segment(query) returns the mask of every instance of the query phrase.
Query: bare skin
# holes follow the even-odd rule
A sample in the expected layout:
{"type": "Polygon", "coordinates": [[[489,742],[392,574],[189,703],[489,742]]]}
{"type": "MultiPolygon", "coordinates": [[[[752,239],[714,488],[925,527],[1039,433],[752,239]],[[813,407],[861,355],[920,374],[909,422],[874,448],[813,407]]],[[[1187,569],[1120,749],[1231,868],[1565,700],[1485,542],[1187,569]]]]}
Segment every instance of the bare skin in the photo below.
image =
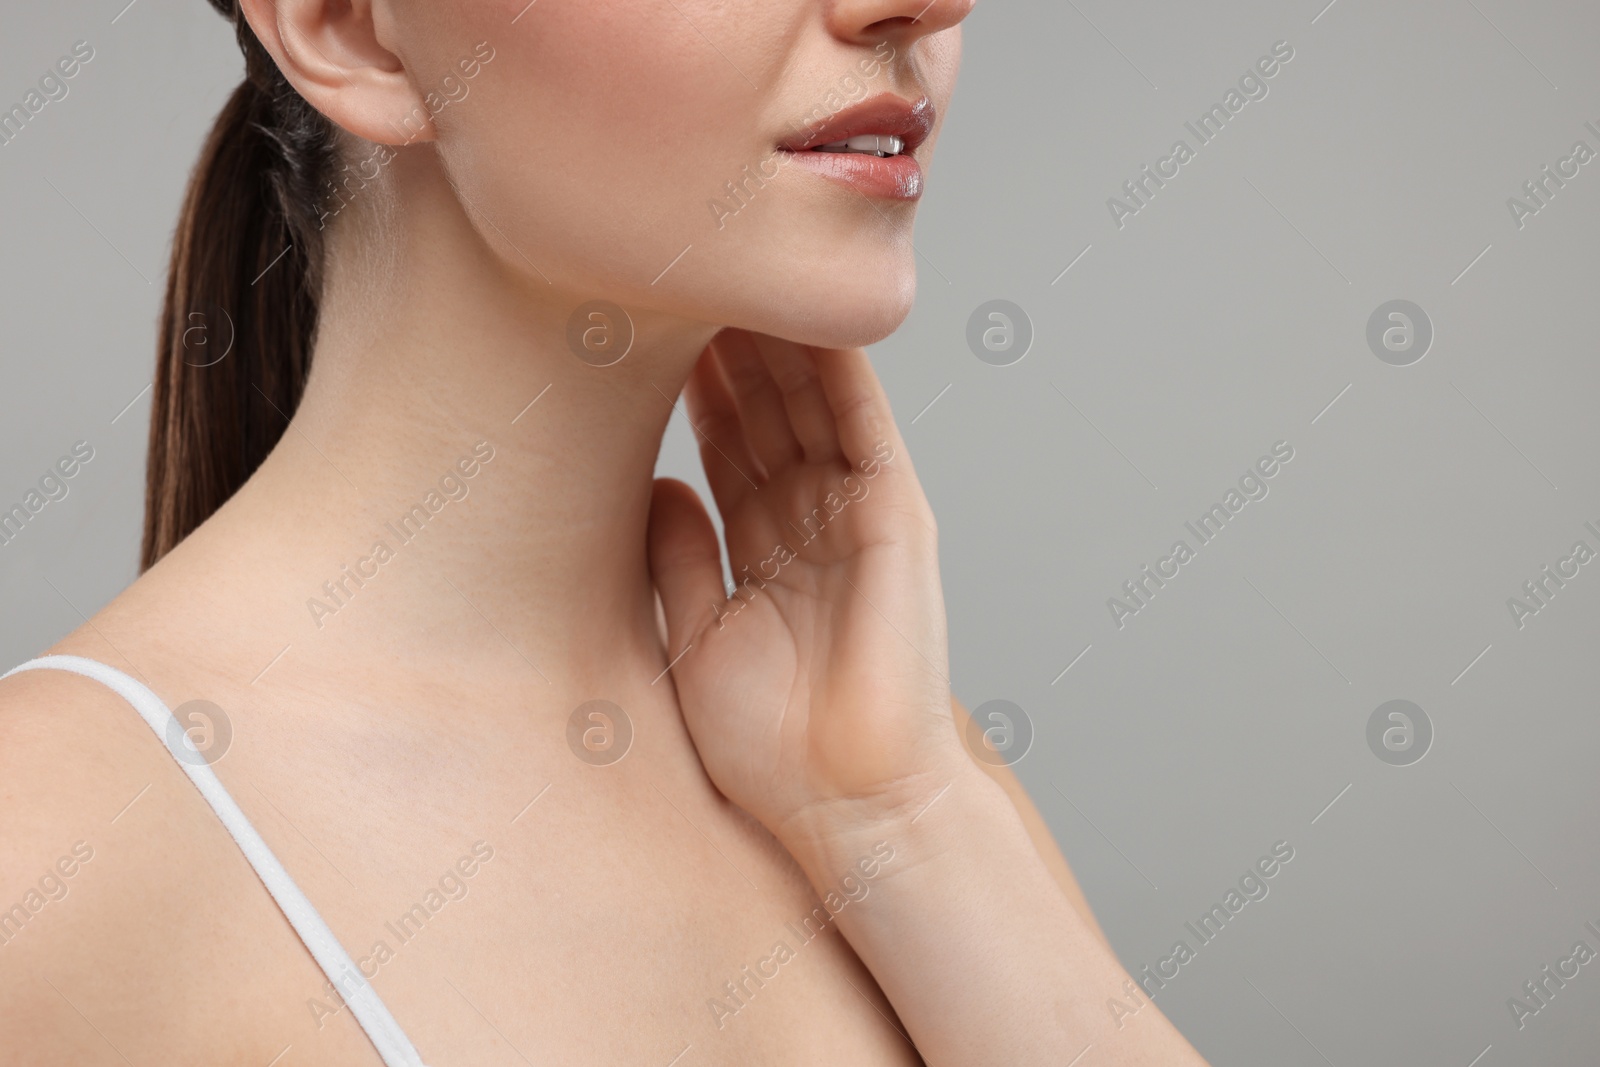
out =
{"type": "MultiPolygon", "coordinates": [[[[653,6],[543,1],[508,31],[519,4],[248,0],[250,23],[296,89],[351,136],[381,144],[480,31],[495,35],[496,62],[334,222],[312,378],[280,444],[245,486],[158,565],[49,651],[91,656],[140,678],[173,708],[201,698],[225,709],[233,741],[214,769],[431,1063],[850,1064],[1064,1064],[1090,1043],[1094,1065],[1202,1062],[1152,1005],[1118,1028],[1104,1005],[1126,982],[1042,823],[1010,775],[970,759],[950,692],[934,524],[891,412],[859,345],[885,336],[906,312],[914,282],[910,203],[878,203],[791,169],[716,239],[697,210],[722,177],[771,148],[774,129],[881,44],[897,56],[880,77],[897,95],[949,102],[962,0],[753,0],[737,19],[712,0],[653,6]],[[730,619],[703,505],[651,474],[679,394],[701,434],[735,572],[768,556],[773,532],[877,456],[871,487],[730,619]],[[602,370],[575,359],[564,338],[571,307],[599,292],[629,308],[636,335],[628,358],[602,370]],[[573,709],[600,698],[625,708],[635,738],[621,762],[595,767],[568,746],[573,709]],[[811,940],[795,931],[853,870],[864,888],[811,940]],[[328,593],[382,538],[393,552],[335,601],[328,593]],[[398,539],[387,525],[442,491],[421,534],[398,539]],[[391,927],[433,892],[442,903],[404,937],[391,927]],[[686,243],[714,240],[666,274],[660,271],[686,243]]],[[[373,1064],[379,1060],[213,814],[131,708],[95,682],[53,671],[0,681],[0,906],[10,906],[80,842],[93,854],[0,950],[0,1033],[19,1062],[373,1064]]]]}
{"type": "MultiPolygon", "coordinates": [[[[706,775],[672,687],[651,685],[669,658],[658,628],[606,683],[559,699],[513,645],[527,647],[487,595],[457,574],[454,614],[425,635],[433,654],[412,645],[397,657],[366,634],[407,642],[388,626],[395,591],[377,581],[268,669],[247,638],[284,611],[278,575],[265,572],[278,531],[260,536],[226,528],[260,490],[252,489],[118,600],[50,651],[95,656],[145,678],[174,707],[200,694],[229,710],[235,737],[217,772],[357,959],[382,940],[394,958],[372,962],[377,988],[419,1045],[484,1062],[517,1062],[517,1052],[580,1062],[634,1061],[692,1046],[699,1063],[917,1063],[900,1017],[837,927],[803,946],[785,924],[800,923],[838,876],[806,871],[757,821],[723,798],[706,775]],[[608,768],[575,760],[563,738],[570,708],[598,691],[628,709],[638,732],[628,757],[608,768]],[[400,917],[478,840],[494,850],[466,883],[467,891],[403,946],[387,923],[400,917]],[[796,957],[731,1016],[706,1007],[781,937],[794,943],[796,957]],[[206,554],[252,538],[257,567],[230,567],[206,554]],[[629,1026],[595,1026],[585,1005],[612,1003],[629,1026]],[[144,619],[164,619],[159,638],[144,619]]],[[[126,1056],[267,1061],[290,1045],[294,1063],[377,1062],[358,1027],[322,987],[322,977],[212,814],[128,706],[94,683],[68,675],[33,672],[0,683],[7,821],[4,870],[42,870],[78,839],[95,850],[71,881],[71,891],[0,951],[7,1029],[42,1059],[70,1049],[86,1063],[126,1056]]],[[[1088,912],[1056,848],[1009,771],[983,766],[1015,798],[1016,826],[1031,828],[1031,869],[1088,912]]],[[[444,527],[392,581],[407,588],[444,584],[460,536],[444,527]]],[[[340,492],[315,449],[286,444],[273,459],[340,492]]],[[[520,451],[504,445],[479,477],[514,468],[520,451]]],[[[755,617],[730,617],[726,632],[758,635],[755,617]]],[[[945,731],[953,742],[966,714],[953,700],[945,731]]],[[[842,874],[858,856],[829,857],[842,874]]],[[[1085,917],[1081,936],[1100,936],[1085,917]]]]}
{"type": "MultiPolygon", "coordinates": [[[[415,807],[403,803],[415,765],[439,756],[425,735],[378,767],[371,753],[360,756],[367,819],[329,795],[350,771],[338,756],[361,738],[336,742],[324,722],[318,745],[306,746],[283,729],[259,738],[240,733],[218,773],[355,957],[381,939],[397,950],[375,983],[417,1041],[489,1063],[521,1061],[496,1047],[473,1011],[441,979],[447,976],[487,1014],[491,1007],[473,988],[521,982],[538,994],[500,1000],[496,1025],[530,1055],[617,1057],[694,1041],[705,1062],[804,1062],[823,1054],[845,1063],[908,1063],[903,1043],[843,979],[877,998],[874,984],[835,932],[804,948],[804,965],[783,970],[780,995],[761,999],[718,1032],[703,1003],[689,999],[689,1026],[632,1034],[621,1047],[596,1041],[610,1028],[572,1027],[589,997],[599,997],[635,1023],[671,975],[699,975],[697,993],[709,998],[814,906],[817,897],[739,812],[704,791],[675,715],[657,745],[675,750],[688,791],[673,798],[727,856],[726,861],[653,794],[608,796],[604,819],[594,809],[599,771],[574,765],[553,727],[525,744],[556,751],[557,784],[513,824],[508,820],[543,786],[516,760],[481,760],[506,742],[497,736],[451,742],[474,761],[474,790],[426,791],[415,807]],[[439,918],[405,948],[382,924],[400,918],[451,864],[470,853],[471,826],[496,850],[439,918]],[[671,967],[585,974],[584,958],[598,948],[637,961],[637,938],[686,925],[671,967]],[[593,842],[626,827],[624,878],[607,869],[551,883],[547,868],[576,873],[594,865],[593,842]],[[376,835],[400,868],[357,856],[376,835]],[[512,935],[546,947],[533,958],[499,944],[512,935]],[[761,901],[731,865],[763,885],[778,904],[761,901]],[[557,960],[575,960],[556,984],[540,977],[557,960]],[[826,1007],[830,1025],[814,1028],[807,1013],[826,1007]],[[307,791],[305,777],[325,777],[324,788],[307,791]],[[315,770],[304,757],[327,744],[315,770]],[[831,985],[849,996],[817,1000],[831,985]],[[246,751],[261,769],[241,771],[246,751]],[[616,998],[633,983],[630,1008],[616,998]],[[470,809],[499,807],[492,819],[470,809]],[[335,867],[368,891],[353,890],[335,867]]],[[[79,839],[95,854],[67,883],[70,892],[0,952],[0,1020],[21,1062],[120,1063],[72,1004],[135,1062],[266,1062],[291,1044],[290,1063],[378,1063],[364,1036],[326,991],[319,971],[212,814],[127,705],[95,683],[64,674],[34,672],[0,682],[0,733],[8,830],[0,842],[8,905],[79,839]]],[[[1052,839],[1009,770],[987,767],[1034,826],[1035,842],[1073,900],[1084,900],[1052,839]]],[[[50,649],[130,666],[87,627],[50,649]]],[[[334,709],[318,704],[295,710],[295,721],[311,720],[334,709]]],[[[174,682],[171,705],[197,688],[174,682]]]]}

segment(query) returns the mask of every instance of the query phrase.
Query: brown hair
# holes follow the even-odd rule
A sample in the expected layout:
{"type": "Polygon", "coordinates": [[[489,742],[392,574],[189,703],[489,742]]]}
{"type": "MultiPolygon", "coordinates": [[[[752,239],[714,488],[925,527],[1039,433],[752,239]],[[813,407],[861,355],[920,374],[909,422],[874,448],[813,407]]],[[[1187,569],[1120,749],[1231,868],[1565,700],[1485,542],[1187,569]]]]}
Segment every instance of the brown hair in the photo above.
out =
{"type": "Polygon", "coordinates": [[[338,129],[292,89],[241,13],[238,0],[208,0],[233,25],[245,60],[246,78],[229,99],[211,130],[191,177],[174,237],[158,342],[149,443],[141,570],[149,568],[237,492],[281,437],[300,400],[309,369],[318,313],[323,255],[319,200],[338,151],[338,129]]]}

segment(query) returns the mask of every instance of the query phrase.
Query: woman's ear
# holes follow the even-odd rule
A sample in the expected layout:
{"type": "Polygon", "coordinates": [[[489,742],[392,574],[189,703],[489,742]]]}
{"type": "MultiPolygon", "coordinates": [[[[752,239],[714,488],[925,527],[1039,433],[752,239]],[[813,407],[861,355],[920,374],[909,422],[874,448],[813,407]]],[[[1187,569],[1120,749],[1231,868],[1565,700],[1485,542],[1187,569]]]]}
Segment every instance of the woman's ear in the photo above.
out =
{"type": "Polygon", "coordinates": [[[402,144],[435,139],[436,131],[423,97],[400,58],[384,44],[395,37],[395,26],[385,0],[241,0],[241,10],[262,45],[277,63],[289,84],[336,126],[376,144],[402,144]]]}

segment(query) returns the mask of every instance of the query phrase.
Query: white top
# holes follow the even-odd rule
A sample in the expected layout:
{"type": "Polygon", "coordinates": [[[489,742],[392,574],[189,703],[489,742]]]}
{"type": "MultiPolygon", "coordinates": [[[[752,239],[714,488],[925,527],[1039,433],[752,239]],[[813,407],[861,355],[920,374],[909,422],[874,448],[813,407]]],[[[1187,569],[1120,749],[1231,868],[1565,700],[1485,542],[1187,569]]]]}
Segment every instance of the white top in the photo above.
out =
{"type": "Polygon", "coordinates": [[[351,1010],[387,1067],[425,1067],[416,1049],[319,914],[235,802],[166,705],[144,685],[116,669],[80,656],[52,655],[30,660],[1,675],[0,679],[22,671],[37,669],[67,670],[103,683],[130,703],[159,738],[226,827],[291,925],[351,1010]]]}

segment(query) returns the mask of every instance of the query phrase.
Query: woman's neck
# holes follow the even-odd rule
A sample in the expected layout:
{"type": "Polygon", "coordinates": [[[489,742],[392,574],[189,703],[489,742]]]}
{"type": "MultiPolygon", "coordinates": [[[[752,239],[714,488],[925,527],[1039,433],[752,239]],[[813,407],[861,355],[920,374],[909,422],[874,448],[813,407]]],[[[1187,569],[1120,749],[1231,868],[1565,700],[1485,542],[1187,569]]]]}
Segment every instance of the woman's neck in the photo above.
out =
{"type": "MultiPolygon", "coordinates": [[[[268,614],[308,640],[344,628],[346,655],[366,648],[420,667],[448,656],[456,662],[509,663],[507,645],[552,685],[603,675],[621,655],[658,645],[645,545],[651,482],[660,443],[685,379],[715,328],[654,313],[632,313],[633,346],[619,363],[599,368],[568,349],[568,320],[582,298],[545,287],[513,250],[517,276],[486,250],[466,219],[437,204],[390,222],[395,251],[384,263],[360,254],[332,255],[307,393],[277,447],[250,482],[193,539],[253,559],[250,599],[269,603],[268,614]]],[[[258,397],[260,413],[280,418],[258,397]]]]}

